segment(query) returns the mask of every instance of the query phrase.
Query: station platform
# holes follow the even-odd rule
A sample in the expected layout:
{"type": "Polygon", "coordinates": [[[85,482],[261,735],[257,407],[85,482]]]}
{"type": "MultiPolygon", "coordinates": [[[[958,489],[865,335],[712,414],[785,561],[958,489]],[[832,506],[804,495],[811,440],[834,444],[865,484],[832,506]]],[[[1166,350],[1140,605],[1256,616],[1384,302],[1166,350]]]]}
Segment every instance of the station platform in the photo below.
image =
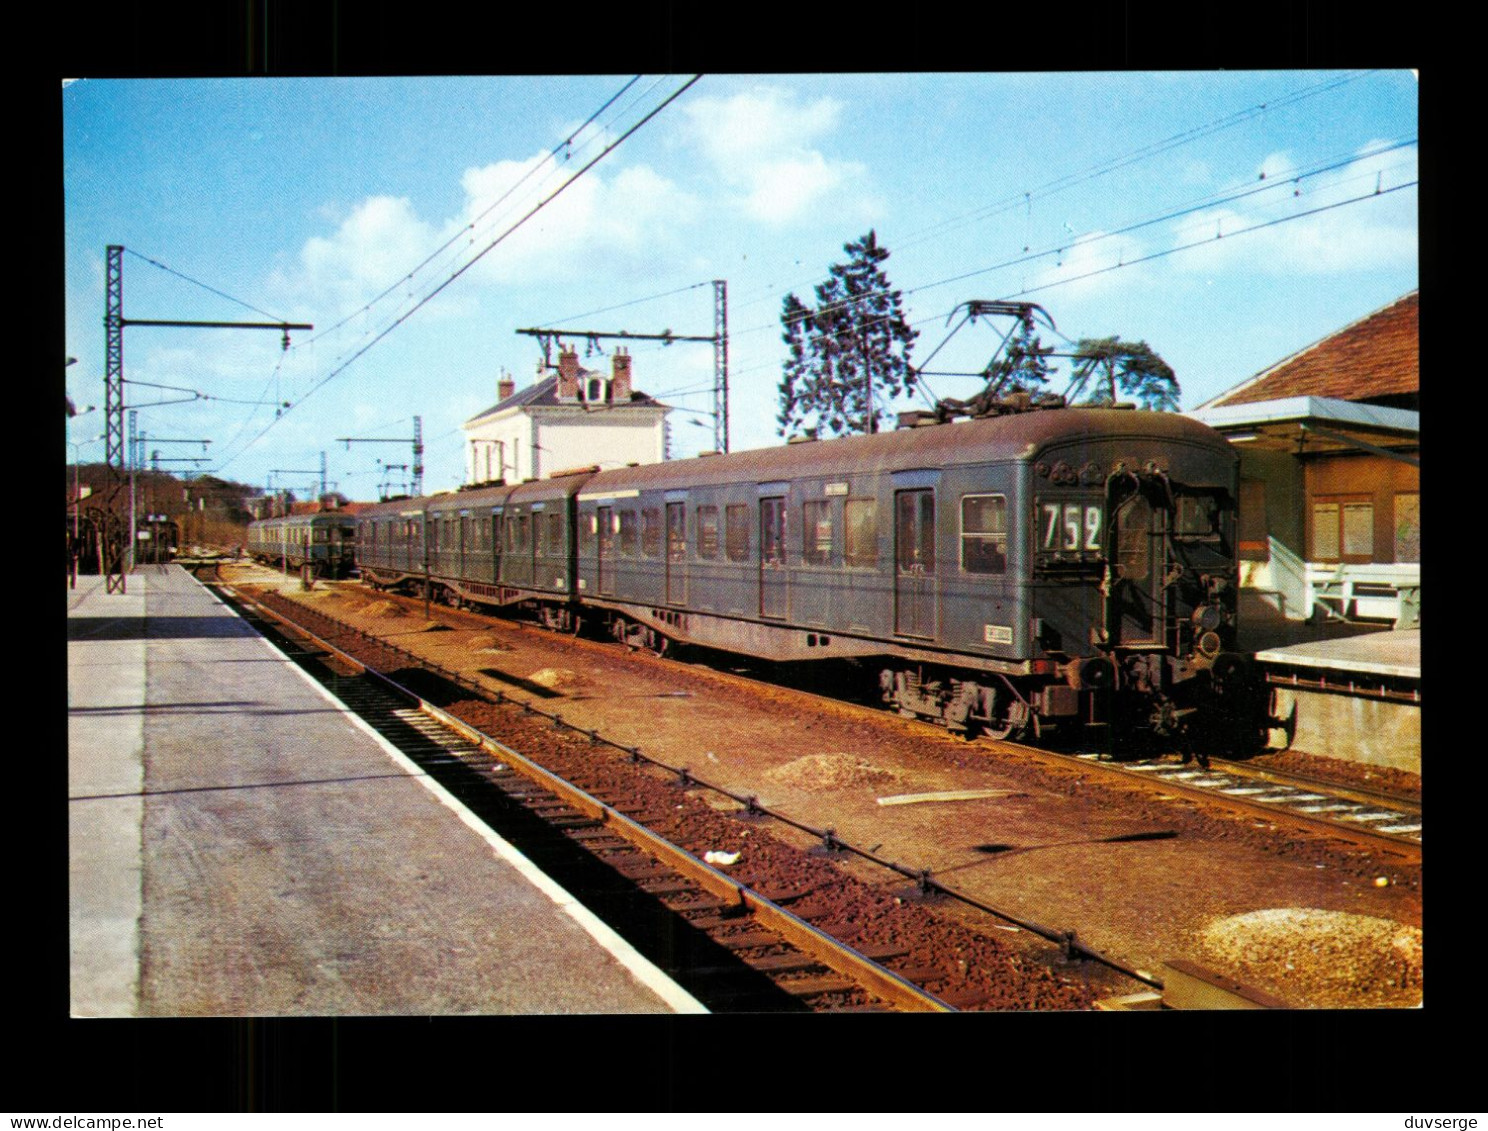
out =
{"type": "Polygon", "coordinates": [[[1255,654],[1277,696],[1275,713],[1283,718],[1296,706],[1297,724],[1292,746],[1301,751],[1416,773],[1421,773],[1420,701],[1421,665],[1420,629],[1379,631],[1339,638],[1314,640],[1260,650],[1255,654]]]}
{"type": "Polygon", "coordinates": [[[1419,680],[1421,665],[1420,629],[1380,631],[1338,639],[1319,640],[1266,649],[1256,653],[1256,659],[1262,663],[1312,669],[1322,672],[1347,673],[1363,677],[1374,675],[1400,680],[1419,680]]]}
{"type": "Polygon", "coordinates": [[[67,594],[71,1014],[75,1017],[216,1016],[242,1017],[497,1014],[625,1014],[702,1012],[700,1004],[468,812],[179,566],[143,566],[127,576],[126,594],[106,594],[103,577],[82,576],[67,594]]]}

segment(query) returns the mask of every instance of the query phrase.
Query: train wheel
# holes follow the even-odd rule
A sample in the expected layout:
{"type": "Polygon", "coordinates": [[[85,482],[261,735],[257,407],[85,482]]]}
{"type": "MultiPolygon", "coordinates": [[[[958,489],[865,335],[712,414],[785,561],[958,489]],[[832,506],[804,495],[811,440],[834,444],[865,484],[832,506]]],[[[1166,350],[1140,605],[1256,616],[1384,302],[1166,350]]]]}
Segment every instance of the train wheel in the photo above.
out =
{"type": "Polygon", "coordinates": [[[982,725],[982,735],[995,740],[1020,740],[1027,733],[1031,716],[1028,706],[1022,701],[999,695],[990,720],[982,725]]]}

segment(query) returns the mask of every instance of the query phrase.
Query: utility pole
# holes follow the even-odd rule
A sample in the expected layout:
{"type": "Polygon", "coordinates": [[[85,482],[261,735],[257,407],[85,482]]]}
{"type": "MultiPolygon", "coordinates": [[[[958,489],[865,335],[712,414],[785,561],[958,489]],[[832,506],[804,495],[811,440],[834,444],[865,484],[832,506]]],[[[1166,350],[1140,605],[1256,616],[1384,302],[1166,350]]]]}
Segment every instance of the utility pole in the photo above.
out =
{"type": "MultiPolygon", "coordinates": [[[[423,495],[423,450],[421,416],[413,416],[414,434],[411,440],[413,457],[411,468],[412,478],[411,488],[413,497],[417,497],[423,495]]],[[[351,443],[410,443],[407,438],[351,438],[343,437],[336,440],[346,444],[349,451],[351,443]]]]}
{"type": "MultiPolygon", "coordinates": [[[[281,331],[283,349],[288,350],[290,329],[313,329],[313,325],[282,322],[259,323],[202,321],[125,319],[123,312],[123,245],[107,245],[105,299],[107,460],[109,471],[109,492],[104,509],[107,516],[104,543],[106,560],[100,567],[105,574],[106,594],[125,593],[127,572],[114,503],[123,490],[124,450],[124,392],[123,331],[126,326],[275,329],[281,331]]],[[[132,565],[134,512],[131,498],[131,537],[130,556],[132,565]]]]}
{"type": "Polygon", "coordinates": [[[714,280],[714,334],[710,336],[680,335],[667,330],[657,334],[635,334],[623,331],[615,332],[545,328],[520,328],[515,332],[538,338],[543,351],[543,366],[552,369],[551,350],[553,343],[565,337],[587,339],[594,347],[602,339],[661,341],[665,346],[680,341],[713,343],[715,368],[714,399],[715,450],[726,453],[729,449],[727,319],[727,288],[725,280],[714,280]]]}
{"type": "MultiPolygon", "coordinates": [[[[271,469],[269,473],[271,477],[275,475],[299,474],[312,475],[319,474],[322,487],[322,494],[324,494],[325,475],[324,458],[324,453],[322,453],[322,465],[318,473],[314,470],[300,469],[271,469]]],[[[313,492],[314,486],[313,480],[307,489],[307,493],[313,492]]]]}

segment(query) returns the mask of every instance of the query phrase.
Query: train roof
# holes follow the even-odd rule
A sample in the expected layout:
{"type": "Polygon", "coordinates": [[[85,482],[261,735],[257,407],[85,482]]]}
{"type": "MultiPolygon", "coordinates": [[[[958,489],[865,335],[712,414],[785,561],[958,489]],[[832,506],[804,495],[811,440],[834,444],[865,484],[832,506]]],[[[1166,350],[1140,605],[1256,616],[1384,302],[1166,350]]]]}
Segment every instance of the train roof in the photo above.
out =
{"type": "Polygon", "coordinates": [[[357,516],[350,512],[339,510],[335,511],[323,511],[304,514],[272,517],[252,520],[250,526],[282,523],[294,526],[302,526],[354,524],[357,516]]]}
{"type": "Polygon", "coordinates": [[[1062,408],[817,441],[598,472],[587,481],[583,492],[655,488],[675,483],[698,486],[950,467],[1033,458],[1046,447],[1075,440],[1144,439],[1224,449],[1230,447],[1220,434],[1203,424],[1176,413],[1102,408],[1062,408]]]}
{"type": "Polygon", "coordinates": [[[581,470],[521,484],[498,485],[416,498],[401,498],[367,506],[360,517],[383,517],[405,513],[455,511],[619,490],[718,485],[835,475],[938,468],[1034,458],[1045,447],[1070,441],[1131,438],[1232,450],[1226,440],[1211,427],[1182,414],[1128,409],[1068,407],[822,440],[594,472],[581,470]]]}

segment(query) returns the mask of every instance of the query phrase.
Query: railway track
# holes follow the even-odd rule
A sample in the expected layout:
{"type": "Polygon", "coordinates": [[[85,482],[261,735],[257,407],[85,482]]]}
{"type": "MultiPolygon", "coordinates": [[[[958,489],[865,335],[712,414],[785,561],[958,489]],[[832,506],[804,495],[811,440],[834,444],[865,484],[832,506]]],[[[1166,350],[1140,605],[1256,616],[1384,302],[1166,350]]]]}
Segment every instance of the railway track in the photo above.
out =
{"type": "MultiPolygon", "coordinates": [[[[1222,798],[1226,804],[1251,814],[1285,817],[1288,821],[1372,847],[1409,852],[1421,850],[1422,822],[1420,804],[1380,794],[1368,799],[1357,796],[1357,791],[1325,786],[1313,779],[1309,782],[1287,781],[1286,776],[1268,772],[1264,776],[1226,768],[1195,769],[1155,762],[1120,765],[1117,770],[1161,783],[1165,790],[1207,800],[1222,798]]],[[[1086,754],[1076,756],[1084,762],[1097,756],[1086,754]]]]}
{"type": "Polygon", "coordinates": [[[666,814],[654,797],[615,784],[580,787],[438,707],[411,687],[401,686],[327,640],[222,586],[220,592],[271,636],[291,640],[291,655],[328,683],[339,698],[577,895],[635,944],[706,1005],[714,1010],[932,1011],[1000,1004],[998,994],[957,982],[956,971],[915,941],[846,942],[814,924],[821,883],[762,870],[751,876],[723,872],[646,826],[666,814]]]}
{"type": "MultiPolygon", "coordinates": [[[[1381,851],[1415,864],[1421,862],[1422,816],[1420,801],[1288,773],[1255,770],[1238,763],[1215,760],[1220,768],[1196,769],[1158,757],[1139,761],[1114,761],[1094,752],[1031,745],[1013,740],[981,739],[984,743],[1050,764],[1079,768],[1128,785],[1144,785],[1158,792],[1204,803],[1246,818],[1261,818],[1319,835],[1332,837],[1365,850],[1381,851]]],[[[794,693],[837,708],[855,707],[878,719],[885,715],[878,705],[815,690],[810,684],[786,683],[794,693]]],[[[778,686],[770,675],[744,668],[713,672],[718,678],[756,685],[778,686]]],[[[489,624],[493,619],[474,612],[438,607],[440,614],[469,619],[471,624],[489,624]]],[[[575,646],[612,647],[609,642],[573,639],[575,646]]],[[[412,598],[393,598],[417,606],[422,603],[412,598]]],[[[676,663],[675,659],[656,657],[659,663],[676,663]]],[[[503,619],[501,623],[533,627],[503,619]]],[[[931,722],[922,722],[925,727],[938,731],[931,722]]]]}
{"type": "MultiPolygon", "coordinates": [[[[1371,886],[1381,886],[1380,874],[1388,874],[1392,885],[1419,883],[1419,843],[1407,844],[1392,841],[1383,861],[1370,852],[1355,851],[1359,844],[1377,850],[1384,842],[1373,839],[1366,826],[1356,830],[1334,829],[1334,825],[1289,818],[1263,802],[1247,804],[1248,793],[1227,796],[1207,793],[1202,785],[1191,786],[1196,792],[1190,794],[1182,779],[1166,780],[1150,777],[1150,771],[1131,766],[1164,765],[1180,774],[1197,772],[1166,763],[1111,763],[1052,750],[1002,743],[1007,750],[1031,765],[1058,767],[1050,784],[1062,780],[1078,785],[1108,783],[1140,804],[1143,796],[1162,806],[1172,806],[1174,796],[1207,803],[1173,807],[1173,818],[1181,831],[1152,832],[1154,825],[1134,833],[1122,832],[1106,839],[1114,841],[1150,839],[1190,834],[1236,836],[1264,852],[1280,851],[1329,868],[1339,867],[1343,876],[1357,875],[1371,886]],[[1223,831],[1230,824],[1235,832],[1223,831]]],[[[1089,947],[1088,942],[1073,931],[1055,930],[1004,914],[1006,909],[978,901],[986,886],[975,882],[970,889],[959,887],[950,873],[970,865],[958,863],[941,874],[915,868],[905,868],[853,845],[840,843],[831,829],[808,827],[782,814],[763,811],[769,821],[781,821],[796,828],[818,843],[807,854],[821,859],[845,861],[845,852],[862,858],[875,867],[883,866],[899,873],[908,883],[872,879],[872,869],[850,868],[846,872],[866,881],[870,887],[904,897],[905,902],[942,907],[952,920],[1002,941],[1002,932],[1012,931],[1007,940],[1028,959],[1068,980],[1071,973],[1084,980],[1087,990],[1097,996],[1127,994],[1132,990],[1115,988],[1116,983],[1161,988],[1160,980],[1141,968],[1161,970],[1150,964],[1166,958],[1145,953],[1136,963],[1119,961],[1089,947]],[[949,899],[966,906],[953,912],[949,899]]],[[[792,714],[809,715],[812,709],[797,698],[804,693],[821,704],[824,717],[836,716],[836,726],[854,726],[859,717],[876,720],[890,729],[903,728],[907,735],[931,725],[887,715],[878,706],[770,681],[767,673],[719,669],[686,656],[657,662],[658,671],[674,671],[664,687],[685,686],[694,690],[667,694],[699,695],[711,684],[723,690],[733,683],[781,700],[792,714]]],[[[613,643],[580,637],[570,638],[520,622],[435,605],[411,636],[407,620],[398,621],[394,609],[376,610],[376,623],[359,630],[338,620],[339,631],[365,634],[367,640],[383,640],[383,646],[392,646],[382,629],[384,615],[396,618],[386,624],[415,649],[428,652],[419,642],[433,629],[430,644],[439,640],[438,630],[451,628],[481,631],[498,625],[521,636],[535,634],[533,642],[541,656],[543,649],[573,650],[581,657],[593,651],[593,658],[575,661],[574,667],[586,669],[613,661],[618,653],[613,643]]],[[[492,734],[509,735],[514,711],[522,711],[516,718],[553,731],[576,730],[550,711],[563,710],[564,697],[541,687],[531,687],[498,669],[471,669],[462,680],[470,696],[507,704],[503,707],[491,707],[485,718],[504,711],[506,718],[483,722],[468,711],[468,703],[457,704],[461,715],[475,720],[492,734]]],[[[701,798],[711,790],[720,798],[732,798],[736,805],[711,801],[707,804],[714,810],[733,811],[725,820],[734,825],[752,823],[759,827],[775,827],[767,822],[750,822],[746,810],[754,799],[747,795],[748,779],[731,781],[735,793],[690,775],[683,764],[688,756],[684,753],[673,767],[643,755],[632,760],[651,769],[648,776],[666,775],[673,795],[679,800],[701,798]]],[[[931,989],[957,1006],[975,1008],[1050,1008],[1043,1004],[1018,1003],[994,993],[991,1002],[961,998],[944,983],[931,982],[931,989]]],[[[825,926],[814,899],[799,897],[811,884],[769,888],[771,896],[786,892],[782,901],[816,925],[825,926]]],[[[1240,765],[1226,768],[1237,776],[1230,788],[1253,788],[1258,778],[1278,778],[1276,767],[1258,768],[1240,765]]],[[[315,617],[325,616],[313,607],[327,608],[323,602],[286,599],[286,608],[315,617]]],[[[414,652],[404,652],[401,658],[389,660],[391,666],[408,668],[429,661],[417,657],[414,652]]],[[[384,596],[412,614],[421,611],[422,600],[384,596]]],[[[925,949],[905,958],[929,966],[936,961],[925,949]]],[[[1066,907],[1064,912],[1053,911],[1054,919],[1083,918],[1079,908],[1066,907]]],[[[589,792],[602,801],[613,800],[600,787],[588,786],[589,792]]],[[[559,672],[566,661],[554,655],[535,664],[558,665],[559,672]]],[[[712,842],[694,841],[692,850],[699,858],[712,842]]],[[[1379,796],[1363,795],[1354,800],[1372,805],[1379,803],[1379,796]]],[[[787,831],[786,839],[800,850],[801,840],[787,831]]],[[[1148,807],[1146,821],[1165,820],[1148,807]]],[[[729,868],[730,879],[754,879],[729,868]]],[[[577,761],[603,761],[580,751],[577,761]]],[[[455,652],[439,662],[459,665],[455,652]]],[[[572,761],[566,769],[560,762],[556,767],[568,775],[574,768],[572,761]]],[[[636,669],[637,675],[652,664],[645,661],[636,669]]],[[[437,658],[445,649],[435,645],[432,655],[437,658]]],[[[965,744],[966,752],[974,753],[978,744],[965,744]]],[[[1085,796],[1085,790],[1080,789],[1070,796],[1085,796]]],[[[616,743],[608,743],[623,751],[629,748],[616,743]]],[[[1305,791],[1319,792],[1308,782],[1305,791]]],[[[573,714],[581,718],[586,712],[576,709],[573,714]]],[[[900,964],[894,960],[885,960],[890,967],[900,964]]],[[[926,733],[943,734],[938,727],[926,733]]],[[[1210,789],[1220,783],[1210,778],[1210,789]]],[[[576,703],[589,697],[580,693],[576,703]]],[[[575,780],[584,781],[582,769],[575,780]]],[[[524,740],[516,744],[527,750],[524,740]]],[[[964,755],[954,755],[959,764],[964,755]]],[[[845,935],[856,937],[849,928],[845,935]]]]}

